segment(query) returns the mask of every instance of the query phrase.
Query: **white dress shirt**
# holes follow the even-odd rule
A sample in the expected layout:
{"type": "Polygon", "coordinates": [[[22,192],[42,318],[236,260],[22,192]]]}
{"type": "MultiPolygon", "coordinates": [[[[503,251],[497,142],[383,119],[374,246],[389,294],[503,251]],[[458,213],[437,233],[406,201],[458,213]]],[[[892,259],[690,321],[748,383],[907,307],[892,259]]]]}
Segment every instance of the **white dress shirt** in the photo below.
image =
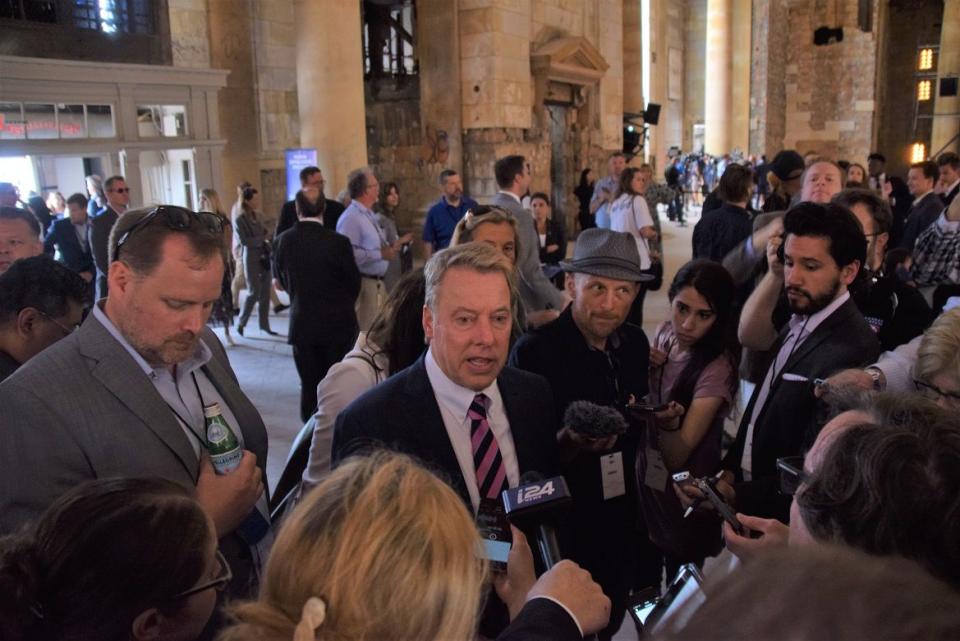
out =
{"type": "Polygon", "coordinates": [[[471,439],[471,423],[468,417],[468,411],[477,393],[484,393],[490,400],[487,415],[487,421],[497,441],[507,475],[508,486],[517,487],[520,476],[515,447],[509,423],[496,380],[483,390],[479,392],[461,386],[449,379],[434,359],[431,346],[425,357],[426,372],[439,407],[442,419],[462,473],[475,513],[479,509],[480,499],[476,478],[471,439]]]}

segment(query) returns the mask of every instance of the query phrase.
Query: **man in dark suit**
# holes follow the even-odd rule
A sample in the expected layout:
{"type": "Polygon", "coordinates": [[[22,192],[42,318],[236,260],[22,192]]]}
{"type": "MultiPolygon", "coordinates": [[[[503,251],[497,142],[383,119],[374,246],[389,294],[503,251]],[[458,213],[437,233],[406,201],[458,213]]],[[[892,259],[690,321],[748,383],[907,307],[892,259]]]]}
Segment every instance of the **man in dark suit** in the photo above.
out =
{"type": "MultiPolygon", "coordinates": [[[[437,252],[425,266],[426,291],[422,325],[430,348],[417,362],[356,399],[337,417],[332,444],[333,465],[352,455],[378,446],[412,455],[455,489],[478,518],[499,519],[501,490],[519,485],[522,473],[536,471],[548,478],[557,472],[556,416],[549,384],[538,375],[505,367],[514,317],[512,302],[516,299],[512,283],[513,267],[500,252],[483,243],[469,243],[437,252]]],[[[494,637],[503,626],[495,606],[484,618],[483,635],[494,637]]]]}
{"type": "Polygon", "coordinates": [[[913,251],[917,238],[935,221],[944,208],[943,199],[933,190],[939,177],[939,169],[936,163],[928,160],[912,164],[908,172],[907,186],[914,200],[907,217],[903,235],[899,246],[913,251]]]}
{"type": "Polygon", "coordinates": [[[782,248],[775,238],[766,252],[770,268],[748,300],[741,315],[740,337],[745,346],[757,349],[770,349],[773,360],[753,394],[743,416],[734,445],[723,462],[725,481],[735,482],[736,506],[739,512],[788,521],[789,498],[778,495],[776,460],[781,457],[800,455],[811,445],[822,425],[813,382],[841,370],[874,362],[880,351],[878,340],[847,291],[865,261],[867,245],[861,225],[848,209],[836,204],[801,203],[787,212],[783,219],[784,237],[782,248]],[[769,319],[784,287],[792,316],[778,334],[769,319]]]}
{"type": "MultiPolygon", "coordinates": [[[[310,166],[301,170],[299,176],[302,190],[313,189],[319,189],[320,197],[324,199],[322,221],[325,228],[336,231],[336,225],[340,215],[344,212],[345,208],[342,204],[334,200],[326,199],[324,195],[325,181],[319,168],[315,166],[310,166]]],[[[295,225],[298,219],[295,200],[290,200],[283,204],[275,232],[275,237],[279,237],[282,233],[295,225]]]]}
{"type": "Polygon", "coordinates": [[[293,357],[301,382],[301,420],[306,421],[317,409],[317,386],[332,365],[340,361],[352,347],[358,334],[358,325],[354,306],[362,283],[349,239],[324,227],[321,221],[325,204],[320,190],[315,187],[306,187],[296,194],[295,203],[301,220],[278,237],[274,261],[274,274],[279,286],[290,294],[291,316],[288,342],[293,346],[293,357]]]}
{"type": "Polygon", "coordinates": [[[938,157],[937,162],[939,169],[939,184],[942,189],[942,193],[945,206],[949,206],[960,192],[960,157],[957,153],[951,152],[944,152],[938,157]]]}
{"type": "Polygon", "coordinates": [[[534,470],[548,477],[557,471],[555,412],[551,392],[545,378],[505,366],[513,320],[510,280],[512,269],[499,252],[485,245],[471,243],[438,252],[426,266],[426,302],[423,315],[424,330],[431,347],[417,362],[358,398],[338,416],[334,433],[332,459],[335,464],[348,456],[377,445],[413,455],[446,480],[476,513],[482,499],[499,497],[501,488],[517,486],[522,473],[534,470]],[[474,451],[470,433],[492,434],[482,451],[474,451]],[[474,455],[488,454],[496,459],[496,465],[477,470],[474,455]],[[479,472],[490,473],[478,479],[479,472]]]}
{"type": "Polygon", "coordinates": [[[33,358],[0,385],[0,488],[0,531],[11,532],[40,515],[59,495],[83,481],[97,478],[158,476],[196,490],[197,499],[216,525],[221,549],[235,576],[228,590],[235,597],[256,594],[256,565],[263,561],[271,536],[266,516],[266,478],[256,462],[267,460],[267,435],[262,419],[240,388],[221,344],[206,324],[211,302],[220,297],[224,267],[222,257],[222,222],[216,216],[173,207],[162,207],[125,214],[114,232],[109,273],[110,285],[108,299],[97,303],[81,328],[33,358]],[[206,451],[205,410],[216,403],[244,450],[237,468],[224,475],[215,474],[206,451]],[[50,382],[69,374],[71,383],[50,394],[50,382]]]}
{"type": "Polygon", "coordinates": [[[106,298],[108,288],[109,254],[109,240],[112,228],[118,219],[126,210],[130,200],[129,190],[122,176],[113,176],[104,181],[104,192],[108,203],[90,222],[88,229],[89,236],[88,244],[92,253],[97,273],[96,290],[96,299],[106,298]]]}
{"type": "Polygon", "coordinates": [[[88,230],[89,224],[87,212],[87,199],[83,194],[75,193],[67,199],[68,216],[53,222],[48,231],[44,241],[45,251],[49,254],[53,254],[54,249],[58,249],[60,253],[60,261],[72,270],[79,274],[86,282],[91,282],[95,274],[95,267],[88,237],[88,230]]]}

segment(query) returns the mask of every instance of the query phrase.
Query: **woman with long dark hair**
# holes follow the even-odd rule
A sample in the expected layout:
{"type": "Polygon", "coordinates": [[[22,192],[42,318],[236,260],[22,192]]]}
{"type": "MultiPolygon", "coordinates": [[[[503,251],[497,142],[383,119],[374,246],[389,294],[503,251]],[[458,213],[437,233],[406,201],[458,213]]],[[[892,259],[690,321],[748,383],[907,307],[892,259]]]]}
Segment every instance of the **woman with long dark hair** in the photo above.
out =
{"type": "Polygon", "coordinates": [[[679,269],[670,288],[671,318],[660,325],[655,333],[650,356],[650,404],[657,405],[671,403],[671,413],[683,415],[648,422],[646,447],[639,451],[637,467],[642,505],[651,538],[664,552],[668,575],[684,562],[702,563],[705,557],[717,553],[720,545],[720,520],[712,513],[697,511],[686,518],[667,476],[657,475],[650,470],[665,469],[669,474],[687,470],[693,478],[715,474],[720,462],[723,421],[733,403],[737,382],[738,345],[736,341],[737,320],[733,303],[735,287],[732,277],[720,264],[706,260],[693,260],[679,269]]]}
{"type": "Polygon", "coordinates": [[[199,636],[215,608],[217,592],[231,581],[231,571],[217,550],[217,538],[213,523],[187,489],[164,479],[113,479],[94,480],[77,486],[52,503],[36,523],[17,534],[0,538],[0,637],[6,641],[144,641],[152,639],[191,641],[199,636]]]}

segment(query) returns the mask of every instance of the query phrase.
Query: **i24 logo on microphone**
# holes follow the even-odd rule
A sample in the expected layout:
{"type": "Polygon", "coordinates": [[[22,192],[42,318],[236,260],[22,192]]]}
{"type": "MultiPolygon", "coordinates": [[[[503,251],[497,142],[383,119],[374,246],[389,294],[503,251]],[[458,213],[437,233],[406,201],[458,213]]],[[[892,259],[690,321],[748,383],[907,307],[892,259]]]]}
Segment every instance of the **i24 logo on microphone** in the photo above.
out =
{"type": "Polygon", "coordinates": [[[533,501],[536,501],[552,495],[555,491],[553,480],[550,480],[542,485],[530,485],[522,488],[518,491],[517,504],[519,505],[533,501]]]}

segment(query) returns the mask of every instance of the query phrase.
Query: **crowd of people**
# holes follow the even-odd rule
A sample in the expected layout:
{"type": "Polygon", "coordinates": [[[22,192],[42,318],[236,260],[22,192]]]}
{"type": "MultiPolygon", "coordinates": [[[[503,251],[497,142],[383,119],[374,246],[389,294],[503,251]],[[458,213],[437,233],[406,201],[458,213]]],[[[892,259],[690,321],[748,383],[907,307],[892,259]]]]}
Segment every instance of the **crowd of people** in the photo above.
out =
{"type": "Polygon", "coordinates": [[[91,179],[89,197],[52,198],[47,222],[6,183],[0,191],[0,534],[0,637],[14,640],[119,639],[551,639],[612,638],[621,628],[633,594],[662,587],[686,563],[707,568],[706,603],[660,638],[957,638],[960,628],[960,313],[953,295],[960,294],[960,159],[952,153],[910,167],[904,196],[875,153],[866,168],[785,149],[768,164],[713,160],[691,256],[668,282],[669,316],[648,336],[642,327],[644,293],[659,288],[664,276],[659,203],[682,222],[671,186],[653,181],[653,168],[614,153],[596,184],[582,174],[580,229],[569,251],[567,231],[545,192],[530,193],[532,167],[522,155],[503,156],[492,167],[499,191],[483,206],[466,197],[459,173],[444,169],[424,224],[425,266],[414,269],[410,233],[397,227],[400,190],[366,166],[350,173],[344,198],[327,199],[321,169],[308,167],[273,230],[255,186],[244,182],[229,214],[214,191],[203,190],[201,211],[172,206],[132,209],[124,178],[91,179]],[[276,289],[290,295],[289,341],[301,383],[301,431],[271,492],[264,469],[270,439],[262,415],[242,390],[213,324],[243,335],[254,308],[267,335],[276,289]],[[519,504],[552,496],[561,486],[571,503],[548,527],[506,509],[503,497],[520,487],[519,504]],[[511,546],[503,559],[485,552],[491,529],[511,546]],[[736,610],[735,624],[718,631],[717,618],[736,610]],[[853,617],[823,615],[849,601],[853,617]]]}

